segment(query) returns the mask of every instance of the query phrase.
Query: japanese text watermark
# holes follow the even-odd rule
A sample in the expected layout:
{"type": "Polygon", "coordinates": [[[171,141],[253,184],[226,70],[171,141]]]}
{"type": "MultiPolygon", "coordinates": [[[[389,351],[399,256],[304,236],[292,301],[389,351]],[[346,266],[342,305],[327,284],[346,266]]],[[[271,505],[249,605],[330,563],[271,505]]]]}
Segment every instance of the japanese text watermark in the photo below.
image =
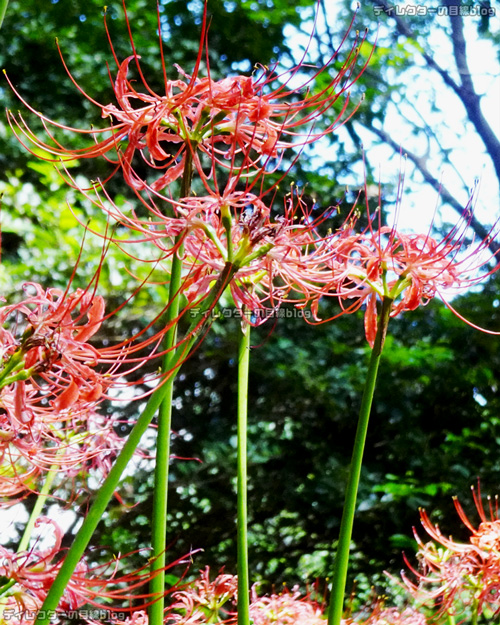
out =
{"type": "Polygon", "coordinates": [[[396,5],[388,6],[378,5],[374,6],[373,10],[376,16],[380,16],[382,14],[386,14],[390,16],[405,16],[409,17],[416,16],[425,16],[429,15],[446,16],[492,16],[496,15],[496,9],[488,6],[476,5],[471,6],[461,5],[455,5],[431,7],[415,4],[417,5],[396,5]]]}
{"type": "MultiPolygon", "coordinates": [[[[250,320],[255,319],[284,318],[304,318],[308,319],[312,317],[312,312],[307,309],[290,308],[268,309],[263,309],[247,310],[243,311],[237,308],[222,308],[222,309],[210,311],[209,315],[213,318],[240,318],[244,317],[250,320]]],[[[190,309],[190,316],[194,318],[200,314],[201,308],[194,307],[190,309]]]]}
{"type": "Polygon", "coordinates": [[[108,621],[113,622],[117,620],[125,620],[127,613],[97,608],[91,609],[69,610],[71,611],[41,610],[40,611],[26,610],[20,611],[14,608],[4,608],[1,614],[2,619],[7,622],[13,619],[19,619],[28,621],[33,620],[38,616],[41,618],[46,618],[50,621],[54,621],[61,618],[71,620],[92,619],[104,622],[108,621]]]}

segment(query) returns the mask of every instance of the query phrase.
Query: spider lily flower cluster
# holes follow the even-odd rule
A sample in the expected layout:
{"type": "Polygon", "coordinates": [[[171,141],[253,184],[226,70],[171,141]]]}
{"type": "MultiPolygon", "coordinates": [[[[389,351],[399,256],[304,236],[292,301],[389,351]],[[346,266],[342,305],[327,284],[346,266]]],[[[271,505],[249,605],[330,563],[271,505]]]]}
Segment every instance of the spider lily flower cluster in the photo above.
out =
{"type": "Polygon", "coordinates": [[[115,54],[109,32],[108,37],[118,71],[113,86],[116,104],[101,104],[85,93],[76,83],[67,69],[70,78],[89,101],[101,110],[102,117],[112,121],[107,128],[84,130],[67,127],[48,119],[32,107],[19,96],[28,109],[42,120],[51,140],[47,142],[39,139],[21,117],[9,113],[9,121],[22,137],[48,153],[66,160],[104,156],[121,166],[127,185],[138,190],[149,187],[157,191],[164,189],[181,176],[192,159],[197,174],[207,184],[217,165],[234,173],[237,159],[241,156],[239,171],[246,176],[261,176],[264,171],[263,165],[274,159],[280,160],[285,149],[291,147],[302,147],[335,130],[355,111],[348,113],[349,89],[369,62],[355,75],[361,41],[356,40],[340,69],[320,91],[314,90],[314,79],[320,74],[326,73],[337,56],[337,52],[311,77],[292,89],[287,84],[296,81],[303,68],[301,64],[282,74],[263,67],[253,76],[235,76],[213,81],[208,65],[205,76],[199,76],[207,37],[207,7],[206,3],[197,59],[191,76],[178,66],[174,66],[182,79],[169,80],[163,64],[165,95],[156,94],[149,86],[144,76],[132,38],[131,43],[134,54],[120,62],[115,54]],[[49,126],[91,135],[95,141],[90,147],[74,150],[65,149],[52,135],[49,126]],[[134,158],[138,152],[151,170],[157,174],[149,184],[139,176],[133,166],[134,158]],[[320,131],[314,128],[315,121],[333,112],[336,101],[346,95],[340,111],[335,111],[327,126],[320,131]],[[132,61],[142,84],[142,91],[128,75],[132,61]],[[201,159],[206,156],[205,168],[201,159]]]}
{"type": "Polygon", "coordinates": [[[102,475],[107,473],[112,459],[124,442],[115,432],[113,421],[99,414],[98,409],[113,381],[113,367],[103,374],[98,368],[103,355],[88,342],[100,329],[104,314],[104,299],[91,292],[80,290],[67,294],[56,288],[43,289],[39,284],[27,283],[25,287],[26,296],[21,302],[0,307],[0,319],[3,326],[0,335],[2,366],[0,373],[1,470],[0,493],[2,497],[17,497],[36,491],[38,480],[46,471],[57,471],[60,476],[72,477],[95,469],[102,475]]]}
{"type": "MultiPolygon", "coordinates": [[[[174,601],[170,607],[171,611],[170,620],[177,625],[189,625],[202,624],[207,622],[233,624],[237,623],[237,615],[234,609],[237,597],[237,579],[234,575],[220,574],[210,582],[210,572],[208,566],[194,582],[184,590],[172,594],[174,601]]],[[[250,613],[251,621],[257,625],[269,625],[276,623],[283,625],[320,625],[325,622],[323,617],[322,606],[309,596],[303,597],[296,589],[292,592],[285,589],[279,594],[274,593],[268,596],[259,596],[257,588],[253,586],[251,596],[250,613]]]]}
{"type": "MultiPolygon", "coordinates": [[[[93,146],[79,150],[65,149],[48,130],[49,126],[65,128],[43,116],[20,97],[29,110],[41,118],[52,140],[48,143],[38,139],[21,117],[8,117],[26,140],[61,159],[107,157],[114,150],[128,186],[136,190],[138,198],[150,215],[140,219],[135,211],[116,206],[100,183],[94,187],[95,196],[81,190],[120,225],[139,235],[128,242],[132,244],[149,241],[161,252],[153,262],[164,263],[183,247],[181,254],[184,266],[183,293],[197,306],[227,262],[234,265],[230,287],[236,306],[259,312],[267,301],[270,312],[286,298],[302,307],[311,304],[315,319],[319,320],[318,304],[323,295],[337,297],[344,312],[352,312],[365,305],[365,329],[368,342],[373,345],[377,327],[377,299],[392,298],[391,317],[416,308],[448,289],[468,288],[497,268],[478,274],[491,259],[482,254],[489,243],[484,240],[467,252],[467,258],[460,256],[467,228],[458,225],[440,242],[428,234],[405,234],[381,225],[357,233],[352,212],[341,229],[326,238],[317,234],[318,220],[312,220],[301,198],[292,194],[283,215],[272,222],[269,202],[264,201],[272,189],[256,192],[257,180],[269,174],[269,158],[280,161],[287,147],[299,148],[336,129],[346,118],[349,88],[366,67],[366,63],[355,76],[360,44],[356,41],[338,73],[318,93],[313,86],[314,78],[323,73],[337,55],[298,88],[287,87],[300,76],[301,65],[282,73],[263,68],[253,76],[236,76],[213,81],[208,66],[206,76],[200,75],[207,38],[207,10],[205,6],[199,50],[192,74],[176,66],[183,79],[169,80],[162,55],[165,95],[156,94],[148,85],[130,34],[133,54],[121,62],[117,57],[108,31],[108,38],[118,72],[113,87],[117,104],[100,104],[84,93],[67,71],[78,89],[112,121],[110,127],[85,131],[72,128],[64,129],[93,136],[93,146]],[[207,194],[173,200],[168,188],[181,176],[189,186],[194,168],[207,194]],[[346,96],[340,112],[320,131],[314,130],[314,122],[331,112],[339,97],[346,96]],[[140,154],[155,177],[153,181],[141,178],[133,166],[135,154],[140,154]],[[131,64],[135,65],[143,90],[128,77],[131,64]],[[222,188],[217,176],[226,171],[222,188]]],[[[472,214],[472,199],[464,210],[463,226],[472,214]]],[[[105,234],[122,247],[128,241],[105,234]]],[[[67,170],[69,185],[78,186],[67,170]]],[[[267,314],[256,314],[255,319],[266,319],[267,314]]]]}
{"type": "MultiPolygon", "coordinates": [[[[172,594],[173,603],[169,606],[169,616],[167,620],[178,625],[196,625],[206,623],[233,625],[237,624],[237,615],[235,611],[237,595],[237,577],[222,573],[210,582],[210,571],[207,566],[196,580],[183,589],[172,594]]],[[[321,598],[315,598],[316,591],[303,594],[296,588],[289,590],[285,587],[281,592],[268,595],[260,595],[256,584],[251,590],[250,615],[253,623],[257,625],[325,625],[324,602],[321,598]]],[[[401,609],[386,607],[381,601],[377,601],[374,606],[368,607],[355,616],[342,619],[341,625],[427,625],[428,621],[424,615],[415,609],[409,607],[401,609]]]]}
{"type": "Polygon", "coordinates": [[[155,268],[159,267],[168,275],[172,256],[178,255],[181,244],[183,271],[182,292],[191,306],[198,306],[209,293],[211,286],[228,264],[232,267],[232,279],[228,285],[232,299],[238,310],[253,311],[256,325],[266,320],[283,301],[304,307],[321,297],[331,279],[330,265],[334,262],[336,251],[334,247],[326,245],[317,228],[325,219],[324,215],[314,219],[301,195],[293,189],[285,198],[283,210],[273,216],[273,211],[263,196],[249,191],[237,190],[238,177],[221,193],[213,192],[204,196],[191,196],[175,201],[165,197],[173,217],[164,216],[153,201],[147,203],[150,215],[146,220],[116,205],[106,193],[87,194],[88,198],[137,237],[126,241],[118,238],[114,241],[135,259],[135,242],[150,242],[159,252],[151,256],[155,268]]]}
{"type": "MultiPolygon", "coordinates": [[[[40,532],[45,533],[44,543],[47,539],[47,531],[51,531],[53,536],[52,545],[48,547],[41,547],[37,543],[28,550],[15,552],[0,546],[1,563],[0,568],[1,581],[0,592],[0,618],[2,623],[12,623],[16,625],[27,625],[33,623],[40,608],[60,568],[64,551],[62,547],[63,531],[55,521],[46,517],[38,517],[35,526],[40,532]]],[[[131,574],[122,574],[124,556],[100,565],[92,565],[86,559],[82,559],[73,574],[59,605],[58,616],[67,615],[69,619],[82,619],[91,623],[92,619],[86,619],[85,615],[100,611],[113,619],[112,602],[142,601],[142,605],[137,604],[133,607],[121,607],[117,612],[124,615],[139,612],[150,603],[151,597],[144,590],[150,577],[148,564],[131,574]],[[90,606],[91,610],[81,609],[90,606]]],[[[129,617],[128,622],[137,622],[129,617]]]]}
{"type": "Polygon", "coordinates": [[[446,303],[446,295],[470,288],[486,278],[498,269],[499,263],[488,250],[489,241],[498,234],[498,222],[491,229],[487,238],[479,242],[466,243],[474,199],[472,194],[459,222],[439,241],[429,232],[425,234],[402,233],[395,227],[381,226],[373,227],[373,218],[368,214],[369,225],[363,232],[356,232],[353,220],[348,220],[341,230],[324,243],[336,249],[331,267],[333,278],[330,294],[337,298],[345,312],[353,312],[365,304],[365,335],[372,348],[377,331],[378,317],[377,301],[390,301],[390,316],[394,317],[403,312],[415,310],[418,306],[424,306],[437,295],[446,303]],[[345,301],[352,302],[346,308],[345,301]]]}
{"type": "Polygon", "coordinates": [[[471,534],[467,543],[458,542],[442,534],[438,525],[433,524],[426,512],[421,510],[421,524],[433,542],[425,542],[414,532],[419,547],[418,552],[419,568],[415,569],[409,565],[413,576],[403,573],[403,581],[412,596],[418,601],[439,605],[440,614],[452,614],[460,620],[471,614],[476,620],[479,613],[489,618],[497,617],[500,612],[500,521],[497,496],[494,502],[488,496],[488,511],[484,509],[480,493],[473,490],[473,494],[480,521],[477,529],[470,521],[458,500],[454,498],[454,503],[460,518],[471,534]]]}
{"type": "MultiPolygon", "coordinates": [[[[318,251],[308,254],[318,235],[306,219],[295,223],[297,208],[303,209],[302,199],[290,194],[283,217],[271,220],[271,208],[263,200],[273,189],[263,190],[265,176],[278,166],[286,149],[302,147],[334,129],[346,116],[348,97],[326,129],[314,132],[315,119],[333,110],[338,99],[348,93],[358,55],[356,43],[337,75],[318,93],[309,81],[300,87],[307,90],[305,97],[299,98],[299,89],[288,89],[287,82],[297,77],[301,66],[283,75],[260,69],[254,78],[239,76],[213,81],[207,66],[207,77],[200,77],[207,25],[205,8],[201,41],[195,68],[190,76],[177,67],[182,79],[171,81],[165,77],[165,96],[154,93],[145,81],[132,39],[133,55],[121,63],[116,59],[118,72],[113,86],[117,104],[98,105],[104,118],[112,120],[107,128],[88,131],[95,141],[91,148],[74,151],[64,149],[55,137],[52,145],[39,141],[22,119],[9,115],[12,126],[17,126],[23,137],[62,160],[102,156],[118,165],[128,185],[153,218],[143,222],[133,213],[125,216],[113,203],[108,211],[118,223],[154,245],[160,251],[155,263],[181,267],[181,287],[169,297],[168,309],[182,293],[189,304],[160,333],[135,345],[133,341],[96,352],[87,342],[98,331],[104,315],[104,301],[93,291],[69,296],[34,285],[38,298],[6,311],[7,316],[14,313],[25,317],[24,325],[31,323],[34,329],[25,332],[20,340],[13,338],[5,362],[5,404],[9,409],[8,392],[13,391],[11,414],[26,426],[22,431],[12,428],[8,451],[16,450],[7,472],[16,477],[19,493],[36,488],[29,481],[44,471],[70,471],[96,457],[102,461],[105,450],[89,444],[90,420],[101,400],[111,397],[111,383],[117,377],[116,370],[123,359],[139,368],[142,350],[146,345],[158,357],[160,338],[174,328],[183,312],[205,300],[208,313],[229,284],[236,306],[243,309],[279,304],[291,292],[301,290],[300,305],[306,305],[310,288],[319,289],[304,272],[318,251]],[[195,171],[206,194],[191,197],[191,179],[195,171]],[[144,87],[139,90],[127,74],[133,60],[144,87]],[[47,444],[31,448],[25,453],[26,440],[38,440],[41,427],[47,444]],[[142,178],[135,167],[137,154],[147,163],[149,174],[142,178]],[[180,200],[173,201],[170,185],[180,178],[180,200]],[[104,376],[95,372],[97,363],[110,365],[104,376]],[[75,453],[75,441],[78,449],[90,450],[91,457],[75,453]],[[35,415],[38,430],[33,438],[35,415]]],[[[173,371],[185,357],[204,324],[203,314],[181,341],[162,350],[178,355],[173,371]]],[[[93,201],[99,205],[110,200],[102,184],[98,184],[93,201]]],[[[124,244],[113,234],[105,233],[106,244],[124,244]]],[[[38,114],[51,138],[50,120],[38,114]]],[[[100,432],[102,439],[113,445],[112,433],[100,432]]],[[[56,585],[65,567],[63,563],[55,580],[56,585]]]]}

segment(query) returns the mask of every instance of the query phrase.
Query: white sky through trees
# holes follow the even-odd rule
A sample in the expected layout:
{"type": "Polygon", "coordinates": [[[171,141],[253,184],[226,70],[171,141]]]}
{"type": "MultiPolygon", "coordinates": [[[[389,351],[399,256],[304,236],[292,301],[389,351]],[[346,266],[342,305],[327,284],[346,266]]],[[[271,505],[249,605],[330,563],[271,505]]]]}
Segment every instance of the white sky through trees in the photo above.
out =
{"type": "MultiPolygon", "coordinates": [[[[500,216],[499,183],[491,158],[487,153],[481,139],[470,122],[461,101],[436,72],[430,69],[422,55],[415,49],[413,56],[414,63],[407,69],[388,68],[386,72],[389,84],[403,83],[405,91],[399,90],[388,105],[383,128],[396,143],[422,157],[427,168],[463,206],[467,202],[468,194],[476,179],[480,179],[480,189],[475,214],[483,224],[491,224],[500,216]],[[416,135],[415,126],[421,130],[416,135]]],[[[500,67],[494,42],[478,33],[479,16],[463,16],[464,36],[466,41],[467,61],[476,93],[481,96],[481,111],[495,134],[500,138],[500,67]]],[[[406,167],[405,193],[399,225],[405,228],[426,227],[432,219],[437,199],[437,192],[427,184],[409,160],[406,167]]],[[[366,156],[372,168],[379,171],[382,188],[391,181],[394,185],[400,169],[400,156],[386,144],[382,145],[377,136],[357,122],[354,116],[356,131],[362,140],[366,156]]],[[[423,43],[439,66],[448,72],[454,81],[460,81],[455,62],[450,34],[450,17],[434,15],[429,37],[423,43]]],[[[316,27],[322,41],[332,34],[336,43],[340,40],[339,26],[347,21],[337,17],[346,15],[345,4],[340,0],[329,0],[323,3],[330,28],[326,31],[324,13],[321,8],[316,27]]],[[[377,38],[377,47],[387,46],[393,20],[386,17],[377,18],[373,9],[375,4],[365,0],[363,10],[373,12],[372,28],[368,35],[368,41],[372,44],[377,38]],[[379,19],[379,33],[375,27],[379,19]]],[[[285,31],[290,46],[298,51],[306,45],[308,40],[306,33],[312,29],[312,10],[303,14],[309,17],[301,32],[288,25],[285,31]]],[[[359,189],[363,180],[363,169],[361,163],[348,179],[337,181],[359,189]]],[[[459,215],[445,206],[441,198],[437,225],[442,221],[454,223],[459,215]]],[[[490,32],[497,33],[500,29],[500,4],[489,21],[490,32]]],[[[342,128],[342,137],[353,151],[359,150],[350,139],[346,131],[342,128]]],[[[442,5],[441,0],[427,1],[419,4],[429,7],[442,5]]],[[[317,58],[318,51],[317,41],[312,41],[311,56],[317,58]]],[[[413,3],[395,2],[402,10],[413,3]]],[[[346,41],[343,53],[348,53],[349,45],[346,41]]],[[[368,100],[367,105],[378,106],[368,100]]],[[[406,39],[400,36],[397,43],[406,39]]],[[[354,30],[361,26],[355,23],[354,30]]],[[[358,19],[363,25],[367,21],[358,19]]]]}

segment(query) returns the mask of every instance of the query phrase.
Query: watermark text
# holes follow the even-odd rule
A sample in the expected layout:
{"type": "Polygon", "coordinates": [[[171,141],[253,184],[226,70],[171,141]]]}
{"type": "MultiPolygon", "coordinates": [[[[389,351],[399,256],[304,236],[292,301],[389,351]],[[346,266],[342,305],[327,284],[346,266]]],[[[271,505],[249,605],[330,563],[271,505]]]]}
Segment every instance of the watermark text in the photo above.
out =
{"type": "Polygon", "coordinates": [[[468,6],[464,5],[455,5],[431,7],[417,4],[413,5],[409,4],[400,6],[396,5],[387,6],[377,5],[372,9],[377,17],[382,14],[413,17],[414,16],[424,16],[428,15],[447,16],[492,16],[496,15],[496,9],[492,7],[479,5],[468,6]]]}
{"type": "Polygon", "coordinates": [[[65,611],[47,610],[34,611],[30,610],[26,610],[20,611],[14,608],[4,608],[1,613],[1,618],[7,622],[13,619],[17,619],[29,621],[33,621],[36,617],[45,618],[51,621],[55,621],[59,619],[75,620],[92,619],[104,622],[113,622],[119,620],[125,620],[127,616],[126,612],[113,611],[105,609],[85,609],[65,611]]]}
{"type": "MultiPolygon", "coordinates": [[[[243,310],[236,308],[224,308],[217,310],[212,310],[208,313],[204,313],[206,317],[217,318],[245,318],[251,321],[257,319],[284,318],[304,318],[308,319],[312,317],[311,311],[307,309],[291,308],[267,309],[243,310]]],[[[193,318],[198,316],[202,309],[195,307],[190,309],[190,316],[193,318]]]]}

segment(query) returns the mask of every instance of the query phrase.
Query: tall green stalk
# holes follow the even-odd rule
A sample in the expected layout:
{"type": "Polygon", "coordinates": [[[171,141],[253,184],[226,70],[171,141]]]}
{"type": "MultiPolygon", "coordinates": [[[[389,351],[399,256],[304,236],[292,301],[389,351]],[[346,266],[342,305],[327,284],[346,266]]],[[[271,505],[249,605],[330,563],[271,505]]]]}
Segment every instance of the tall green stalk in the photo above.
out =
{"type": "MultiPolygon", "coordinates": [[[[150,625],[162,625],[163,621],[165,581],[167,518],[169,467],[172,411],[173,392],[176,375],[172,374],[165,384],[165,394],[159,409],[158,417],[152,519],[152,557],[150,569],[153,575],[150,582],[149,590],[153,598],[157,597],[156,601],[149,606],[148,613],[150,625]]],[[[180,233],[175,240],[177,251],[172,260],[168,305],[166,316],[166,324],[169,328],[165,336],[163,344],[164,349],[172,350],[177,341],[177,323],[180,307],[184,246],[182,242],[184,234],[180,233]]],[[[191,151],[187,148],[185,165],[180,194],[181,198],[188,197],[190,193],[193,161],[191,151]]],[[[172,369],[176,356],[175,350],[166,353],[161,370],[165,373],[172,369]]]]}
{"type": "Polygon", "coordinates": [[[248,393],[250,346],[250,334],[251,326],[243,320],[239,347],[238,366],[238,398],[237,421],[237,564],[238,586],[238,625],[250,625],[249,608],[249,584],[247,518],[247,429],[248,393]]]}
{"type": "Polygon", "coordinates": [[[8,0],[0,0],[0,29],[2,26],[3,22],[6,12],[8,4],[8,0]]]}
{"type": "Polygon", "coordinates": [[[363,455],[372,403],[375,389],[378,370],[393,301],[392,297],[384,296],[378,322],[377,331],[369,363],[359,415],[351,463],[341,524],[332,585],[328,615],[328,625],[340,625],[342,617],[349,559],[349,554],[363,455]]]}
{"type": "MultiPolygon", "coordinates": [[[[77,533],[54,582],[36,618],[37,625],[49,625],[51,616],[56,609],[68,583],[111,499],[119,483],[121,476],[133,455],[143,435],[147,429],[166,395],[168,387],[163,383],[150,397],[144,410],[139,417],[108,475],[97,493],[96,497],[87,514],[81,527],[77,533]]],[[[176,350],[175,361],[172,366],[171,375],[175,375],[182,362],[186,359],[199,338],[202,328],[195,332],[202,320],[218,300],[238,269],[236,265],[227,262],[216,283],[212,288],[204,303],[203,309],[193,322],[187,334],[191,338],[176,350]]]]}

